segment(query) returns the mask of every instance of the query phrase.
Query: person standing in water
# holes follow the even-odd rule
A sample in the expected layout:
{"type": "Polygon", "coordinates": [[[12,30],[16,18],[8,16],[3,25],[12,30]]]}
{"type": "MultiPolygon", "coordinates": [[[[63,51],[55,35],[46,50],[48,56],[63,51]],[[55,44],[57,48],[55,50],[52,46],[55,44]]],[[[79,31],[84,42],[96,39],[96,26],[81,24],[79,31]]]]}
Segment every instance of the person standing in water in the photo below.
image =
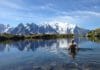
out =
{"type": "Polygon", "coordinates": [[[77,45],[74,40],[72,40],[70,45],[69,46],[69,50],[68,48],[69,52],[69,53],[72,57],[74,59],[76,55],[78,47],[77,46],[77,45]]]}
{"type": "Polygon", "coordinates": [[[72,61],[71,62],[75,64],[75,65],[78,69],[79,70],[83,70],[81,66],[80,68],[80,66],[76,60],[75,57],[77,54],[79,50],[78,46],[77,45],[74,40],[72,40],[70,46],[69,44],[69,49],[68,49],[70,57],[71,55],[72,61]]]}

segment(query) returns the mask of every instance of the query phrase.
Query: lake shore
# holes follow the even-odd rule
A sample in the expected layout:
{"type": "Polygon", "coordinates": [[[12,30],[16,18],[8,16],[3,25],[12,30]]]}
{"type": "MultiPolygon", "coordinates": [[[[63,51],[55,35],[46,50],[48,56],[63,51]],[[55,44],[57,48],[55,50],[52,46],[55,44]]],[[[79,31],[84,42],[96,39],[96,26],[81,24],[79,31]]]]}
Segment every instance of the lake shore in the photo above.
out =
{"type": "Polygon", "coordinates": [[[64,38],[73,38],[75,36],[72,34],[38,34],[24,35],[19,35],[5,34],[1,34],[0,37],[0,41],[11,40],[19,40],[32,39],[51,39],[64,38]]]}

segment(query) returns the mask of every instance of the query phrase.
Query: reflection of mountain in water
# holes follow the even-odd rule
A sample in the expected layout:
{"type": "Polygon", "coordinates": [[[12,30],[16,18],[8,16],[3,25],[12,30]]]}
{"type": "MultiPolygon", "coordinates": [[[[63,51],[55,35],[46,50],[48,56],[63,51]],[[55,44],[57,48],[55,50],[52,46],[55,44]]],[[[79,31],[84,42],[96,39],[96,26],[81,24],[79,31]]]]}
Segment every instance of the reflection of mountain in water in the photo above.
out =
{"type": "MultiPolygon", "coordinates": [[[[26,48],[26,50],[30,50],[34,51],[38,48],[41,47],[45,47],[52,48],[50,47],[63,48],[68,48],[68,45],[71,41],[71,39],[55,39],[51,40],[38,40],[34,41],[28,40],[30,41],[27,40],[23,41],[13,42],[9,44],[10,43],[6,44],[0,44],[0,50],[1,52],[5,50],[7,50],[7,48],[16,48],[20,51],[24,51],[26,48]]],[[[82,39],[76,38],[74,39],[77,44],[81,43],[85,41],[86,41],[86,39],[82,39]]]]}

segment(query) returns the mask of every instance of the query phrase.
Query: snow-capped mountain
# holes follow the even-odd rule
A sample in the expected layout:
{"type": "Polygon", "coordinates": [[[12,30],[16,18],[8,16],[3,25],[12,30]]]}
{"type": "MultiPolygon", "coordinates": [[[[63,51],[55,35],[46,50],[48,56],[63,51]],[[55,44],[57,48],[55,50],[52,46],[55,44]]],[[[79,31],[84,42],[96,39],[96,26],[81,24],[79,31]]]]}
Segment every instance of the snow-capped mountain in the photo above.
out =
{"type": "Polygon", "coordinates": [[[76,26],[75,24],[71,24],[59,22],[51,22],[46,24],[50,25],[53,29],[54,29],[58,32],[56,33],[63,34],[67,34],[65,33],[70,34],[70,33],[73,34],[74,33],[73,29],[74,30],[76,26]]]}
{"type": "Polygon", "coordinates": [[[5,25],[4,24],[0,24],[0,33],[8,33],[14,28],[10,27],[10,25],[9,24],[5,25]]]}
{"type": "Polygon", "coordinates": [[[75,24],[71,24],[59,22],[49,22],[51,23],[46,23],[42,24],[38,25],[40,24],[30,23],[31,24],[27,23],[29,24],[23,24],[21,23],[17,26],[13,28],[12,28],[8,25],[6,25],[0,24],[0,29],[1,27],[0,33],[8,33],[21,35],[30,34],[76,34],[74,35],[81,34],[86,34],[89,30],[84,29],[80,28],[76,25],[75,24]]]}

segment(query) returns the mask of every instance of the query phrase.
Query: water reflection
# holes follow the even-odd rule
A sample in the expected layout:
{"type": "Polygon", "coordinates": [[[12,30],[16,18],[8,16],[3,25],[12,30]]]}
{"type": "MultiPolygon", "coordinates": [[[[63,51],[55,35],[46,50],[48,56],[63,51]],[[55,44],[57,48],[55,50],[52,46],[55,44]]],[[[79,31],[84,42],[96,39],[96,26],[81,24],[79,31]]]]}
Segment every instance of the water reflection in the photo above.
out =
{"type": "MultiPolygon", "coordinates": [[[[69,43],[70,43],[72,39],[56,39],[58,40],[55,39],[51,40],[38,40],[34,41],[30,40],[21,41],[8,43],[4,44],[6,43],[1,43],[0,46],[0,52],[2,52],[6,50],[6,52],[8,48],[10,52],[10,48],[16,48],[20,51],[24,51],[26,49],[28,52],[30,50],[35,51],[37,48],[42,47],[50,47],[48,48],[52,47],[63,48],[68,48],[69,47],[69,43]]],[[[84,40],[81,41],[80,39],[76,38],[74,40],[77,44],[78,46],[78,43],[83,41],[84,40]]]]}
{"type": "Polygon", "coordinates": [[[34,51],[38,48],[41,47],[47,47],[45,46],[49,47],[54,46],[52,45],[58,41],[56,40],[37,40],[35,41],[28,40],[24,41],[12,42],[10,45],[9,43],[5,44],[1,43],[3,44],[0,44],[0,50],[1,52],[8,49],[7,48],[7,47],[11,48],[15,48],[14,47],[18,49],[20,51],[24,51],[26,48],[29,52],[30,48],[33,52],[34,51]]]}
{"type": "Polygon", "coordinates": [[[82,70],[82,66],[84,67],[87,61],[88,62],[92,62],[90,61],[95,60],[99,62],[100,62],[99,60],[99,56],[96,55],[100,53],[100,51],[99,53],[100,47],[99,49],[100,44],[97,44],[93,42],[89,41],[85,38],[76,38],[72,39],[60,39],[44,40],[36,40],[34,41],[30,40],[20,41],[8,43],[4,44],[6,43],[1,43],[0,46],[0,63],[1,61],[0,68],[2,70],[14,70],[12,69],[17,70],[26,70],[24,69],[31,70],[37,70],[35,69],[44,70],[67,70],[65,69],[71,70],[77,68],[76,70],[82,70]],[[16,66],[20,68],[22,67],[22,69],[20,69],[16,68],[16,66]],[[96,48],[98,49],[93,49],[96,48]],[[73,41],[74,39],[74,43],[73,41]],[[92,57],[91,55],[92,53],[92,57]],[[6,66],[7,65],[9,66],[6,66]],[[6,68],[8,69],[5,69],[6,68]]]}

